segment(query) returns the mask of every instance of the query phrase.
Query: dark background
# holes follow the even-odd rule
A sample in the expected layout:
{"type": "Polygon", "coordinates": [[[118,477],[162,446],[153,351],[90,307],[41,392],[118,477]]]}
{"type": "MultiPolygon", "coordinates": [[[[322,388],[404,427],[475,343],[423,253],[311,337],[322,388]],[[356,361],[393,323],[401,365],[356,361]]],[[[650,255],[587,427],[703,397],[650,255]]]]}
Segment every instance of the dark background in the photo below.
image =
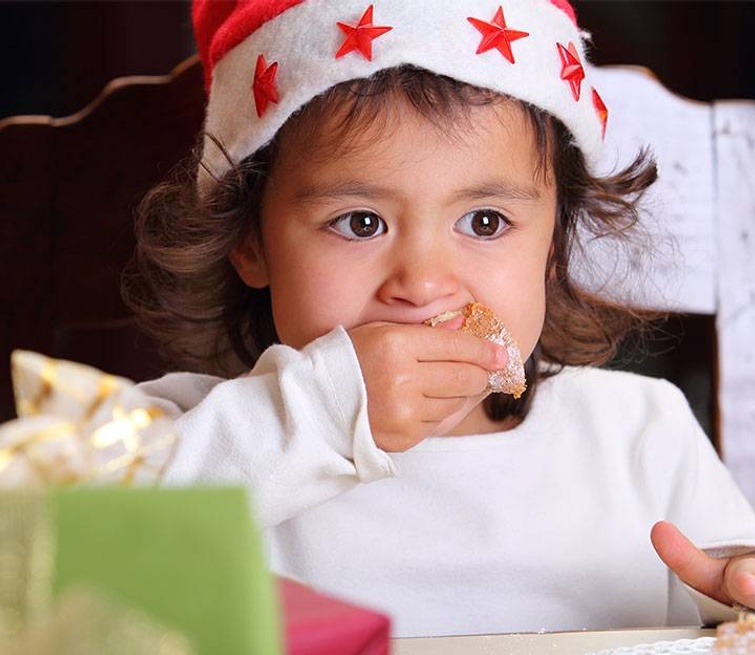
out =
{"type": "MultiPolygon", "coordinates": [[[[102,2],[0,2],[0,45],[2,52],[3,71],[0,95],[0,117],[17,114],[45,114],[63,116],[74,113],[96,97],[103,85],[114,77],[125,75],[164,75],[194,50],[188,2],[115,0],[102,2]]],[[[673,92],[700,100],[755,96],[755,1],[704,1],[582,0],[574,3],[582,26],[593,34],[593,60],[600,64],[634,64],[649,67],[673,92]]]]}

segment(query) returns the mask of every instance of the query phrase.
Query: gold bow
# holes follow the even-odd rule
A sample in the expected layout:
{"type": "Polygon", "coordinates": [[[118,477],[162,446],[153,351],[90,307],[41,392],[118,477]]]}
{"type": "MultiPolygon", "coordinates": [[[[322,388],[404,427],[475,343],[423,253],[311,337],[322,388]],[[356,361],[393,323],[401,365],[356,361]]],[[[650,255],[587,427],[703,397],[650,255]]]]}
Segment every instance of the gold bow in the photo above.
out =
{"type": "Polygon", "coordinates": [[[10,655],[112,655],[136,653],[152,655],[191,655],[191,645],[182,635],[163,626],[139,610],[125,605],[94,588],[67,588],[54,600],[52,591],[56,553],[53,521],[42,489],[46,486],[94,483],[127,485],[158,482],[179,443],[171,421],[159,408],[152,406],[131,381],[109,375],[82,364],[56,360],[28,351],[14,351],[11,363],[18,418],[0,426],[0,487],[7,489],[0,494],[0,652],[10,655]]]}
{"type": "Polygon", "coordinates": [[[13,351],[11,364],[18,419],[0,426],[0,487],[60,485],[94,483],[131,485],[157,483],[172,459],[178,442],[171,419],[148,399],[130,380],[110,375],[82,364],[49,358],[29,351],[13,351]]]}

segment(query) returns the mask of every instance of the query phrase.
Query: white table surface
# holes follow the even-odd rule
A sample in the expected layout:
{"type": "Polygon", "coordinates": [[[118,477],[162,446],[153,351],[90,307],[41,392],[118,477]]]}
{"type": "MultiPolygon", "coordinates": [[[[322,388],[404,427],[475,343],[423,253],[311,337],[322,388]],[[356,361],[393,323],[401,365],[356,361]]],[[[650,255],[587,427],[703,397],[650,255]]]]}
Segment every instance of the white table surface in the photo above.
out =
{"type": "Polygon", "coordinates": [[[705,636],[715,636],[715,630],[702,630],[694,628],[663,628],[659,629],[641,629],[609,631],[548,633],[538,634],[515,634],[472,636],[393,639],[391,655],[581,655],[600,650],[663,641],[673,641],[683,639],[694,639],[705,636]]]}

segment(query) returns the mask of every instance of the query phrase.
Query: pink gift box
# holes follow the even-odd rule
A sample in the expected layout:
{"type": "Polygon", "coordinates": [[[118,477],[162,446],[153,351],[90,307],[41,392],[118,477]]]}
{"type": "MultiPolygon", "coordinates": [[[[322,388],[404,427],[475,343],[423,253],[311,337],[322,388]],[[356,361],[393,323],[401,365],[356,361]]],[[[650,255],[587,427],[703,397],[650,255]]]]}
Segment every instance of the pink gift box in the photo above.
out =
{"type": "Polygon", "coordinates": [[[286,650],[287,655],[388,655],[390,647],[390,621],[386,615],[351,604],[317,592],[302,584],[281,578],[279,582],[279,593],[282,600],[286,650]]]}

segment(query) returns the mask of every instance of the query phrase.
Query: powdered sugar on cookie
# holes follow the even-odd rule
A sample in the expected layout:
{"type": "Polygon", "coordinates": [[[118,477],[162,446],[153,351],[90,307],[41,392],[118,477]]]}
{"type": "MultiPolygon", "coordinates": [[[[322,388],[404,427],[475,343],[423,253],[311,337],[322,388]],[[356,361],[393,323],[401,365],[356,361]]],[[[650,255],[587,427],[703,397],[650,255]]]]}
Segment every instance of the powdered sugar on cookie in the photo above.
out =
{"type": "Polygon", "coordinates": [[[743,611],[738,620],[720,624],[717,629],[716,640],[710,651],[711,655],[752,655],[755,651],[755,613],[745,612],[743,611]]]}

